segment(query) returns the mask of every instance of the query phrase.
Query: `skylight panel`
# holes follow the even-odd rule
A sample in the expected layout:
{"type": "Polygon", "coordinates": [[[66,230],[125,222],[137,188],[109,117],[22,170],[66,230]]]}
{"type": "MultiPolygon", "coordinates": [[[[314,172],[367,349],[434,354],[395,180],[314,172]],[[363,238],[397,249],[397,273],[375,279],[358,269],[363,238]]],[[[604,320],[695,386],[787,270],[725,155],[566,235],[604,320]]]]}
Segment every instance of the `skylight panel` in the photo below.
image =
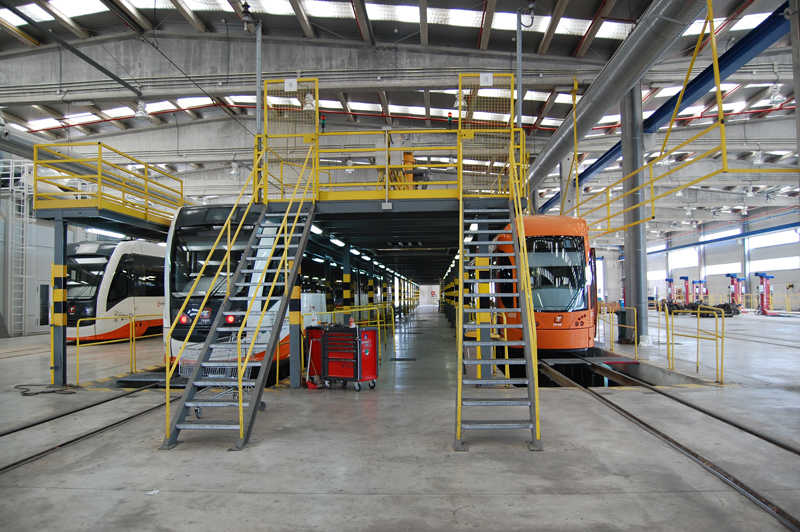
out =
{"type": "Polygon", "coordinates": [[[100,120],[100,118],[95,115],[91,113],[85,112],[87,113],[82,113],[67,115],[66,114],[64,118],[67,123],[73,125],[81,124],[100,120]]]}
{"type": "MultiPolygon", "coordinates": [[[[292,97],[267,96],[267,104],[271,106],[292,106],[299,107],[301,106],[300,102],[296,97],[292,97]]],[[[255,103],[255,96],[252,96],[253,100],[247,103],[255,103]]],[[[237,103],[244,103],[240,100],[233,100],[237,103]]],[[[231,97],[232,100],[239,97],[231,97]]]]}
{"type": "Polygon", "coordinates": [[[763,99],[755,103],[750,106],[751,108],[770,107],[773,105],[769,99],[763,99]]]}
{"type": "MultiPolygon", "coordinates": [[[[69,17],[77,17],[97,13],[105,12],[109,9],[99,0],[82,0],[78,1],[72,0],[49,0],[50,5],[60,11],[65,15],[69,17]]],[[[152,10],[153,3],[151,0],[149,5],[152,10]]]]}
{"type": "Polygon", "coordinates": [[[625,40],[632,30],[634,25],[630,23],[611,21],[604,21],[601,25],[597,33],[596,38],[602,38],[620,40],[625,40]]]}
{"type": "Polygon", "coordinates": [[[381,112],[381,107],[379,104],[363,102],[350,102],[349,105],[351,109],[359,111],[374,112],[381,112]]]}
{"type": "Polygon", "coordinates": [[[112,118],[128,117],[134,115],[134,111],[130,107],[125,106],[102,110],[102,113],[112,118]]]}
{"type": "Polygon", "coordinates": [[[170,110],[174,110],[177,108],[173,104],[165,100],[166,101],[155,102],[146,104],[146,109],[147,113],[153,113],[170,110]]]}
{"type": "Polygon", "coordinates": [[[695,106],[689,106],[679,113],[679,116],[690,116],[699,115],[703,111],[705,107],[701,105],[697,105],[695,106]]]}
{"type": "Polygon", "coordinates": [[[510,118],[510,114],[491,113],[487,112],[477,111],[473,113],[473,119],[478,120],[492,121],[501,122],[507,122],[510,118]]]}
{"type": "MultiPolygon", "coordinates": [[[[572,105],[572,95],[565,93],[560,93],[556,95],[555,103],[567,104],[572,105]]],[[[581,98],[581,95],[576,95],[576,101],[579,102],[581,98]]]]}
{"type": "Polygon", "coordinates": [[[28,128],[25,127],[21,125],[14,123],[7,123],[7,125],[15,129],[22,131],[28,131],[28,128]]]}
{"type": "Polygon", "coordinates": [[[659,90],[659,92],[654,97],[659,98],[671,97],[680,92],[683,86],[672,86],[670,87],[665,87],[659,90]]]}
{"type": "Polygon", "coordinates": [[[591,24],[591,21],[587,20],[562,17],[554,33],[564,35],[583,36],[586,32],[591,24]]]}
{"type": "Polygon", "coordinates": [[[559,119],[547,117],[542,120],[541,125],[546,126],[560,126],[563,121],[562,119],[559,119]]]}
{"type": "MultiPolygon", "coordinates": [[[[188,8],[189,9],[195,11],[220,11],[234,12],[233,8],[227,0],[184,0],[188,8]]],[[[255,6],[251,6],[252,10],[255,6]]],[[[263,1],[258,3],[263,4],[263,1]]]]}
{"type": "MultiPolygon", "coordinates": [[[[720,90],[723,92],[729,91],[737,87],[739,85],[736,83],[720,83],[720,90]]],[[[713,87],[707,92],[711,93],[716,91],[716,87],[713,87]]]]}
{"type": "Polygon", "coordinates": [[[524,100],[529,101],[546,101],[550,93],[547,92],[531,90],[525,92],[524,100]]]}
{"type": "MultiPolygon", "coordinates": [[[[455,9],[437,8],[429,7],[427,14],[428,24],[438,24],[455,26],[476,28],[480,27],[482,16],[482,12],[473,10],[455,9]]],[[[495,21],[501,13],[496,13],[494,19],[495,21]]],[[[516,21],[513,26],[516,27],[516,21]]]]}
{"type": "MultiPolygon", "coordinates": [[[[495,12],[492,22],[492,29],[495,30],[516,31],[516,13],[512,12],[495,12]]],[[[546,31],[550,23],[551,16],[536,16],[534,18],[532,27],[523,27],[523,31],[527,31],[543,33],[546,31]]],[[[528,22],[526,19],[524,22],[528,22]]]]}
{"type": "Polygon", "coordinates": [[[214,102],[208,97],[185,97],[181,98],[177,98],[177,102],[180,107],[184,109],[192,107],[195,107],[211,105],[214,102]]]}
{"type": "Polygon", "coordinates": [[[323,108],[332,109],[343,109],[341,102],[337,100],[325,100],[319,99],[319,107],[323,108]]]}
{"type": "Polygon", "coordinates": [[[32,130],[38,130],[52,128],[60,127],[61,123],[53,118],[46,118],[42,119],[32,120],[27,122],[28,127],[32,130]]]}
{"type": "MultiPolygon", "coordinates": [[[[459,112],[455,109],[431,108],[430,113],[431,111],[431,116],[447,117],[449,112],[452,116],[455,120],[458,116],[459,112]]],[[[461,113],[462,116],[466,116],[466,111],[462,110],[461,113]]]]}
{"type": "Polygon", "coordinates": [[[731,29],[731,31],[741,31],[753,29],[770,16],[770,12],[761,13],[749,14],[742,17],[731,29]]]}
{"type": "Polygon", "coordinates": [[[386,21],[401,22],[419,24],[419,7],[414,5],[392,5],[384,4],[366,3],[366,7],[367,15],[370,20],[381,21],[386,21]]]}
{"type": "Polygon", "coordinates": [[[511,93],[509,89],[486,88],[482,88],[478,90],[478,97],[501,98],[510,98],[511,93]]]}
{"type": "MultiPolygon", "coordinates": [[[[353,8],[350,2],[319,0],[303,0],[302,3],[306,12],[309,17],[326,18],[354,18],[354,13],[353,8]]],[[[294,12],[290,7],[290,11],[293,16],[294,12]]],[[[369,9],[369,3],[366,8],[369,9]]]]}
{"type": "Polygon", "coordinates": [[[598,123],[603,124],[614,124],[619,122],[620,120],[620,115],[618,114],[615,114],[611,115],[606,115],[601,118],[598,123]]]}
{"type": "Polygon", "coordinates": [[[389,105],[389,109],[390,113],[402,114],[411,115],[425,115],[425,108],[420,106],[407,106],[393,105],[389,105]]]}
{"type": "Polygon", "coordinates": [[[36,4],[26,4],[28,5],[18,6],[17,9],[32,19],[37,22],[55,20],[52,16],[36,4]]]}
{"type": "Polygon", "coordinates": [[[0,18],[1,18],[8,23],[14,26],[21,26],[27,23],[22,19],[7,9],[0,9],[0,18]]]}
{"type": "MultiPolygon", "coordinates": [[[[684,31],[683,36],[695,36],[699,35],[703,28],[705,20],[696,20],[684,31]]],[[[717,28],[724,22],[724,18],[714,18],[714,27],[717,28]]],[[[707,35],[710,28],[706,27],[706,33],[707,35]]]]}
{"type": "MultiPolygon", "coordinates": [[[[290,2],[288,0],[249,0],[252,12],[259,12],[275,15],[295,16],[290,2]]],[[[223,0],[223,3],[228,4],[227,0],[223,0]]]]}
{"type": "MultiPolygon", "coordinates": [[[[232,95],[225,98],[231,103],[234,104],[256,104],[256,95],[232,95]]],[[[268,97],[268,101],[271,97],[268,97]]]]}

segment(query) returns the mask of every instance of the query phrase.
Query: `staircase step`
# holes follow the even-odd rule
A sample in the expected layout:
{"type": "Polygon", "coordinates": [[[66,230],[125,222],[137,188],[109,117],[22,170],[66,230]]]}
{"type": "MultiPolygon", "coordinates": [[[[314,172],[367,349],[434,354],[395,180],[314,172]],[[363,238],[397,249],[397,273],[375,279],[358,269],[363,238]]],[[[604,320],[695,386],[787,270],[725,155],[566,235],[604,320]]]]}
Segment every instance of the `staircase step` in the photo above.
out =
{"type": "MultiPolygon", "coordinates": [[[[200,364],[202,367],[217,368],[238,368],[238,363],[234,361],[232,362],[225,362],[221,361],[217,362],[213,361],[207,361],[200,364]]],[[[259,367],[263,364],[259,361],[252,361],[248,363],[248,367],[259,367]]]]}
{"type": "Polygon", "coordinates": [[[524,344],[523,340],[511,341],[489,340],[491,341],[464,341],[462,345],[469,346],[494,346],[498,347],[509,346],[519,346],[524,344]]]}
{"type": "MultiPolygon", "coordinates": [[[[235,332],[239,331],[240,327],[236,326],[223,326],[216,329],[217,332],[235,332]]],[[[246,332],[252,332],[256,330],[256,327],[245,327],[244,330],[246,332]]],[[[262,326],[261,329],[264,330],[270,330],[272,326],[262,326]]],[[[253,312],[250,316],[254,315],[257,317],[260,313],[253,312]]]]}
{"type": "MultiPolygon", "coordinates": [[[[226,347],[230,349],[235,351],[236,347],[236,344],[231,342],[219,342],[210,344],[210,348],[226,347]]],[[[256,343],[253,348],[266,348],[268,344],[264,343],[256,343]]],[[[249,343],[243,345],[243,347],[248,346],[249,349],[249,343]]]]}
{"type": "Polygon", "coordinates": [[[489,385],[496,385],[501,384],[505,385],[524,384],[528,384],[528,380],[525,378],[512,378],[508,379],[463,379],[462,383],[466,385],[482,385],[480,384],[489,385]]]}
{"type": "MultiPolygon", "coordinates": [[[[222,400],[218,399],[216,400],[194,400],[185,402],[184,406],[188,408],[199,407],[238,407],[239,405],[238,401],[228,400],[222,400]]],[[[247,401],[243,401],[242,406],[246,407],[250,405],[247,401]]]]}
{"type": "Polygon", "coordinates": [[[479,324],[473,323],[465,323],[463,328],[472,330],[473,329],[520,329],[523,327],[522,324],[499,324],[483,323],[479,324]]]}
{"type": "Polygon", "coordinates": [[[480,266],[471,266],[465,265],[464,270],[516,270],[519,268],[515,265],[502,265],[480,266]]]}
{"type": "Polygon", "coordinates": [[[473,312],[492,313],[520,312],[520,308],[489,308],[469,309],[465,308],[463,312],[467,313],[473,312]]]}
{"type": "Polygon", "coordinates": [[[528,398],[484,398],[462,398],[462,406],[524,406],[528,407],[532,404],[528,398]]]}
{"type": "MultiPolygon", "coordinates": [[[[516,254],[512,252],[508,253],[501,252],[479,253],[475,253],[465,252],[465,257],[512,257],[516,254]]],[[[488,267],[483,265],[482,269],[486,270],[488,267]]]]}
{"type": "Polygon", "coordinates": [[[509,209],[505,208],[487,208],[485,209],[465,209],[462,211],[466,214],[467,213],[502,213],[509,214],[509,209]]]}
{"type": "MultiPolygon", "coordinates": [[[[275,261],[280,261],[282,256],[283,255],[273,255],[271,259],[267,256],[261,256],[263,257],[255,256],[251,256],[245,257],[246,260],[251,262],[258,261],[265,261],[270,260],[270,262],[275,261]]],[[[272,249],[270,248],[264,248],[267,249],[272,249]]],[[[281,271],[283,270],[278,270],[281,271]]]]}
{"type": "Polygon", "coordinates": [[[464,224],[481,223],[507,223],[511,221],[510,218],[495,218],[467,219],[465,216],[464,220],[464,224]]]}
{"type": "Polygon", "coordinates": [[[529,420],[462,420],[462,429],[467,430],[499,430],[522,429],[532,429],[535,425],[529,420]]]}
{"type": "MultiPolygon", "coordinates": [[[[192,384],[198,387],[238,387],[237,379],[233,378],[222,378],[218,379],[206,378],[195,380],[192,384]]],[[[251,387],[255,386],[256,380],[243,379],[241,384],[245,387],[251,387]]]]}
{"type": "Polygon", "coordinates": [[[490,241],[466,241],[465,239],[464,245],[467,246],[490,245],[510,245],[510,243],[504,241],[503,243],[494,240],[490,241]]]}
{"type": "Polygon", "coordinates": [[[481,366],[504,365],[525,365],[527,360],[520,358],[512,358],[508,359],[500,358],[494,359],[482,359],[478,360],[474,359],[463,359],[463,363],[468,366],[481,366]]]}
{"type": "Polygon", "coordinates": [[[463,232],[466,234],[512,234],[511,230],[502,229],[498,230],[483,230],[479,229],[477,230],[473,230],[465,229],[463,232]]]}
{"type": "Polygon", "coordinates": [[[496,284],[504,283],[508,284],[517,282],[517,278],[511,279],[498,279],[492,278],[490,279],[465,279],[464,282],[466,283],[479,284],[498,283],[496,284]]]}
{"type": "Polygon", "coordinates": [[[266,287],[274,285],[275,286],[285,286],[285,282],[278,282],[272,283],[265,280],[264,284],[256,281],[252,282],[235,282],[234,285],[239,287],[252,286],[264,286],[266,287]]]}
{"type": "Polygon", "coordinates": [[[215,421],[206,420],[199,422],[185,422],[176,424],[176,428],[180,430],[239,430],[239,426],[238,422],[224,421],[215,421]]]}
{"type": "MultiPolygon", "coordinates": [[[[253,273],[259,273],[259,274],[265,270],[245,269],[241,269],[241,273],[245,274],[246,273],[252,274],[253,273]]],[[[286,271],[283,269],[266,269],[267,274],[268,273],[273,273],[286,271]]],[[[261,259],[266,260],[266,256],[261,259]]]]}
{"type": "MultiPolygon", "coordinates": [[[[250,249],[256,250],[263,249],[270,250],[274,247],[282,249],[285,248],[284,244],[280,242],[284,239],[281,237],[276,247],[274,244],[268,245],[253,245],[250,249]]],[[[289,244],[287,247],[291,249],[292,248],[297,248],[299,244],[289,244]]]]}
{"type": "Polygon", "coordinates": [[[230,301],[249,301],[252,299],[257,301],[276,300],[281,300],[284,296],[273,296],[269,297],[265,296],[258,296],[254,297],[244,296],[234,296],[229,298],[230,301]]]}
{"type": "Polygon", "coordinates": [[[519,292],[497,293],[490,293],[470,292],[469,294],[465,293],[464,296],[467,297],[485,298],[486,297],[517,297],[519,292]]]}

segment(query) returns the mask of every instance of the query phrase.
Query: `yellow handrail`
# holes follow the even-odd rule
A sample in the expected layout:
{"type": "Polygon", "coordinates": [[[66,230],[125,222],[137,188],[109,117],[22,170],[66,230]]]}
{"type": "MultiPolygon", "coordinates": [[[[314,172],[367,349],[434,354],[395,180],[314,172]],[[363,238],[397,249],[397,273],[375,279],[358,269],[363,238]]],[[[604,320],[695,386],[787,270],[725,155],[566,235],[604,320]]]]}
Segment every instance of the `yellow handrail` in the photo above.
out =
{"type": "MultiPolygon", "coordinates": [[[[172,334],[196,289],[223,236],[232,222],[233,216],[239,207],[243,194],[251,185],[251,178],[258,172],[263,156],[263,152],[258,155],[250,176],[242,187],[229,213],[207,255],[193,283],[173,321],[165,337],[165,356],[166,378],[165,388],[166,412],[166,437],[170,438],[170,381],[179,364],[184,351],[202,313],[198,311],[194,318],[175,358],[174,365],[171,361],[171,342],[172,334]]],[[[226,266],[226,262],[230,260],[231,246],[226,249],[224,258],[220,262],[198,309],[204,309],[211,294],[211,287],[215,286],[219,275],[226,266]]],[[[251,208],[257,199],[253,194],[242,215],[236,230],[231,240],[231,245],[235,244],[241,230],[244,225],[251,208]]]]}
{"type": "MultiPolygon", "coordinates": [[[[278,273],[287,263],[289,244],[292,238],[310,186],[313,182],[313,173],[309,172],[306,176],[303,190],[290,231],[287,225],[287,220],[297,198],[298,191],[313,151],[313,146],[309,146],[304,165],[287,206],[281,223],[274,236],[273,245],[266,261],[266,266],[259,277],[258,286],[263,284],[269,266],[282,235],[284,240],[283,250],[280,261],[275,269],[278,273]]],[[[266,313],[279,276],[277,272],[273,277],[260,314],[245,357],[242,362],[242,338],[254,303],[258,300],[260,291],[255,291],[249,302],[247,310],[244,315],[237,336],[237,379],[239,423],[240,438],[244,438],[244,422],[242,384],[244,373],[252,355],[264,317],[266,313]]],[[[266,362],[272,354],[265,352],[264,358],[265,364],[262,370],[267,371],[266,362]]],[[[278,323],[274,323],[272,327],[277,327],[278,323]]],[[[287,275],[284,281],[288,281],[287,275]]],[[[290,288],[285,286],[286,291],[290,288]]]]}
{"type": "MultiPolygon", "coordinates": [[[[523,187],[523,180],[516,162],[513,141],[509,151],[511,197],[513,205],[519,251],[518,255],[520,263],[517,268],[519,277],[518,288],[521,284],[521,290],[518,290],[520,302],[524,301],[526,312],[526,321],[524,325],[527,329],[530,342],[532,383],[534,388],[535,440],[541,440],[540,413],[538,376],[538,352],[534,310],[532,296],[532,283],[530,275],[530,268],[528,258],[524,220],[525,213],[522,199],[525,195],[523,187]]],[[[514,129],[514,133],[518,133],[523,138],[520,130],[514,129]]]]}
{"type": "Polygon", "coordinates": [[[715,380],[720,384],[724,384],[724,353],[725,331],[725,320],[724,311],[718,308],[704,305],[699,305],[695,310],[674,310],[665,314],[669,316],[668,323],[668,351],[672,358],[668,363],[670,369],[674,369],[674,337],[696,338],[696,373],[700,372],[700,340],[709,340],[715,342],[715,380]],[[677,314],[696,315],[697,321],[695,335],[675,332],[675,318],[677,314]],[[715,321],[715,327],[713,331],[700,328],[701,316],[705,313],[711,313],[715,321]]]}

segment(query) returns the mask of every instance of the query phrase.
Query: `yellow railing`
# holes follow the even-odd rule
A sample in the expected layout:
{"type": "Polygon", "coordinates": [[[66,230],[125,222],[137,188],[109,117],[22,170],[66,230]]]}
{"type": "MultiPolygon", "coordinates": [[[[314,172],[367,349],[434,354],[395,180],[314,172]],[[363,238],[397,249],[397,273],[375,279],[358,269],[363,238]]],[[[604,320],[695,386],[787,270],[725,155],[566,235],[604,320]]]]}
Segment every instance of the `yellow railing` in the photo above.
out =
{"type": "MultiPolygon", "coordinates": [[[[269,266],[273,260],[277,248],[282,245],[283,249],[279,262],[275,268],[279,272],[284,269],[287,273],[290,268],[289,248],[291,241],[295,235],[295,230],[309,191],[313,189],[313,172],[307,171],[312,154],[313,146],[309,146],[303,167],[301,171],[301,178],[297,180],[292,195],[289,200],[282,220],[273,237],[273,244],[264,263],[269,266]],[[305,181],[301,194],[298,196],[302,182],[305,181]],[[291,225],[289,220],[290,214],[294,214],[291,225]]],[[[243,389],[242,382],[247,366],[250,361],[265,317],[280,276],[276,273],[269,284],[269,289],[266,296],[253,333],[250,340],[244,359],[242,359],[242,339],[255,303],[261,298],[260,291],[255,291],[249,302],[237,335],[236,345],[237,353],[237,378],[239,425],[240,438],[244,437],[243,389]]],[[[269,267],[265,267],[261,273],[258,282],[259,287],[266,286],[264,282],[269,267]]],[[[273,354],[265,351],[263,371],[267,371],[267,362],[273,354]]],[[[276,316],[275,329],[279,326],[276,316]]],[[[288,285],[284,287],[287,292],[290,288],[288,285]]],[[[283,278],[288,281],[288,273],[283,278]]]]}
{"type": "Polygon", "coordinates": [[[184,205],[183,182],[159,167],[142,161],[102,143],[78,142],[57,144],[38,144],[34,146],[34,208],[38,210],[87,207],[113,211],[162,225],[169,225],[177,209],[184,205]]]}
{"type": "Polygon", "coordinates": [[[601,302],[598,307],[598,321],[603,322],[603,334],[605,341],[609,348],[609,351],[614,352],[615,348],[614,337],[614,318],[615,314],[610,309],[609,305],[601,302]]]}
{"type": "Polygon", "coordinates": [[[655,219],[657,202],[662,199],[723,173],[734,174],[751,174],[800,173],[800,168],[731,168],[728,154],[725,118],[722,97],[712,1],[707,0],[707,14],[702,30],[698,35],[695,48],[692,56],[658,156],[646,164],[599,190],[581,199],[578,186],[575,191],[576,199],[575,204],[560,213],[578,215],[586,219],[589,226],[591,237],[597,237],[620,231],[655,219]],[[707,37],[711,45],[711,55],[714,78],[717,113],[716,121],[671,148],[667,148],[694,65],[707,37]],[[720,162],[719,167],[709,171],[700,172],[690,168],[694,164],[717,157],[720,162]],[[676,173],[687,168],[695,171],[695,176],[682,183],[672,186],[676,173]],[[639,219],[626,222],[623,215],[641,208],[646,209],[648,213],[639,219]],[[630,205],[622,205],[623,199],[641,194],[642,200],[632,200],[630,205]],[[697,154],[674,163],[669,160],[674,155],[683,155],[697,154]],[[674,166],[662,171],[660,167],[670,164],[674,166]],[[709,140],[705,138],[715,134],[719,135],[709,140]],[[641,183],[629,183],[635,179],[641,183]],[[709,149],[706,144],[713,144],[709,149]],[[706,141],[698,143],[702,138],[706,141]]]}
{"type": "MultiPolygon", "coordinates": [[[[524,219],[526,214],[525,209],[527,205],[523,204],[523,198],[527,197],[524,186],[525,176],[520,173],[516,160],[515,146],[513,140],[509,148],[509,154],[511,186],[511,195],[516,226],[517,244],[519,248],[517,269],[518,275],[518,289],[520,306],[525,305],[526,322],[522,325],[527,329],[531,359],[530,373],[533,378],[533,383],[528,383],[528,387],[533,384],[535,428],[535,443],[541,440],[539,388],[538,377],[538,352],[532,289],[533,285],[530,275],[530,267],[528,259],[526,233],[524,219]]],[[[519,147],[520,155],[524,154],[524,131],[515,128],[511,136],[519,138],[519,147]]]]}
{"type": "MultiPolygon", "coordinates": [[[[125,315],[81,318],[77,320],[76,327],[76,386],[80,386],[80,351],[81,345],[88,346],[94,346],[114,343],[129,342],[129,364],[130,374],[137,373],[136,350],[136,343],[137,337],[135,333],[136,321],[143,318],[163,318],[163,314],[138,314],[136,315],[125,315]],[[82,322],[95,322],[101,320],[128,320],[128,336],[123,338],[97,341],[82,342],[80,330],[82,322]]],[[[139,336],[138,339],[142,339],[162,336],[161,331],[160,333],[139,336]]]]}
{"type": "Polygon", "coordinates": [[[724,312],[719,308],[701,305],[695,310],[674,310],[669,314],[669,331],[668,336],[670,369],[674,369],[674,346],[676,337],[692,338],[696,339],[696,372],[700,373],[700,340],[706,340],[713,341],[715,346],[715,381],[724,384],[724,355],[725,333],[725,319],[724,312]],[[694,334],[675,332],[675,315],[696,315],[696,329],[694,334]],[[701,319],[704,314],[712,314],[714,319],[714,330],[701,328],[701,319]]]}
{"type": "MultiPolygon", "coordinates": [[[[383,303],[381,304],[367,305],[338,308],[332,311],[305,313],[301,315],[304,318],[314,316],[330,316],[328,323],[332,324],[336,323],[337,314],[342,316],[351,315],[355,313],[367,312],[369,318],[355,321],[356,325],[363,327],[373,327],[377,328],[378,356],[379,365],[382,364],[382,346],[387,339],[389,334],[394,335],[394,315],[393,311],[387,312],[388,304],[383,303]]],[[[324,319],[319,321],[324,323],[324,319]]]]}
{"type": "MultiPolygon", "coordinates": [[[[239,210],[243,195],[251,187],[251,181],[247,180],[241,189],[229,213],[207,255],[192,285],[165,336],[165,370],[166,384],[165,389],[166,411],[166,438],[170,437],[170,383],[172,376],[179,365],[185,349],[201,315],[199,310],[193,319],[176,355],[172,356],[171,340],[173,332],[191,299],[194,295],[200,281],[205,275],[206,269],[225,236],[225,253],[210,281],[198,309],[204,309],[212,291],[211,287],[216,286],[217,279],[223,271],[230,272],[231,250],[235,244],[246,221],[248,215],[256,200],[257,195],[253,195],[247,204],[236,227],[234,234],[231,237],[231,229],[233,225],[234,214],[239,210]]],[[[251,177],[257,173],[263,156],[263,152],[258,155],[251,177]]]]}

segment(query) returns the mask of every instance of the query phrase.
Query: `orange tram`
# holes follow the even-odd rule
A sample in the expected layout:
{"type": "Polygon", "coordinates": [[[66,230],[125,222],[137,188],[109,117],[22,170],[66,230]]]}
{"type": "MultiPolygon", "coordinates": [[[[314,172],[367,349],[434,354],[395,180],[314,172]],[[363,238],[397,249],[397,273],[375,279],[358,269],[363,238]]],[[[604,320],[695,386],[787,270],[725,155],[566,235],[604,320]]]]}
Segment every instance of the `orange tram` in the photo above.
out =
{"type": "MultiPolygon", "coordinates": [[[[538,351],[542,354],[566,354],[570,352],[585,352],[594,347],[598,312],[595,253],[589,246],[587,223],[583,219],[565,216],[525,216],[524,222],[526,246],[533,292],[533,305],[535,313],[538,351]]],[[[511,234],[500,234],[494,240],[493,251],[511,254],[493,258],[492,266],[516,265],[511,234]]],[[[497,293],[496,304],[498,308],[520,308],[518,297],[511,295],[519,292],[515,283],[496,283],[493,293],[497,293]]],[[[516,269],[499,269],[492,272],[492,277],[500,279],[514,279],[516,269]]],[[[521,320],[520,312],[506,312],[505,319],[508,324],[519,324],[521,320]]],[[[508,341],[522,340],[522,329],[509,328],[508,341]]],[[[523,357],[522,346],[510,348],[509,357],[523,357]]]]}

